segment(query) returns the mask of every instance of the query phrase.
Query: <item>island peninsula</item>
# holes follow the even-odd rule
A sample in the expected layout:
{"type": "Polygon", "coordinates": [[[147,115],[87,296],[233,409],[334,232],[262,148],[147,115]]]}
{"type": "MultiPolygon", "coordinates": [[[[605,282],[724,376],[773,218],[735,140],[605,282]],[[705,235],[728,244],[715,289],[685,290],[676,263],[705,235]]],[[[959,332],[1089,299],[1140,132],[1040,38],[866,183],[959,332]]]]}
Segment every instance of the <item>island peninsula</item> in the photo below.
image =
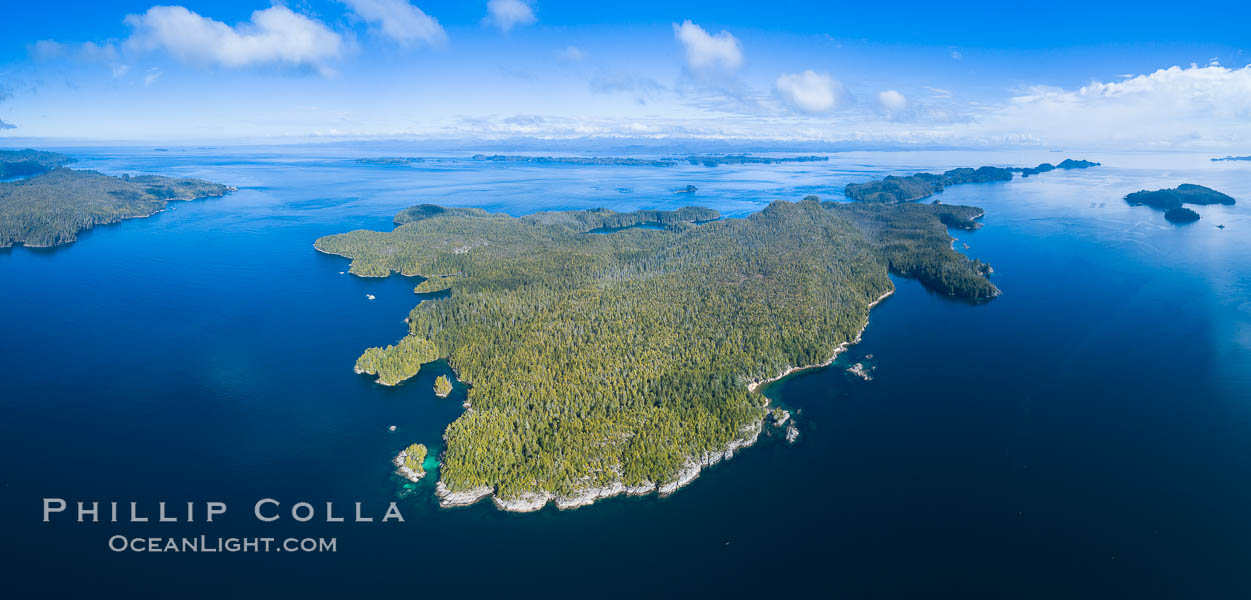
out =
{"type": "Polygon", "coordinates": [[[401,211],[391,232],[357,231],[317,239],[317,250],[351,258],[351,274],[382,277],[394,272],[438,280],[449,296],[419,303],[408,315],[409,334],[391,347],[367,349],[355,367],[393,385],[415,375],[423,364],[444,358],[467,388],[467,410],[446,428],[437,492],[443,506],[467,505],[489,496],[502,509],[528,512],[552,503],[568,509],[619,494],[672,493],[708,466],[755,442],[765,424],[767,400],[754,385],[802,367],[825,364],[861,334],[872,306],[894,290],[888,272],[917,278],[930,289],[970,300],[987,300],[999,292],[986,276],[989,268],[952,250],[948,226],[973,228],[981,209],[946,205],[833,203],[811,197],[799,202],[778,201],[747,218],[719,219],[707,208],[621,213],[606,210],[545,212],[516,217],[473,209],[420,206],[401,211]],[[663,229],[626,228],[602,235],[591,232],[636,223],[658,223],[663,229]]]}
{"type": "Polygon", "coordinates": [[[231,187],[196,179],[155,176],[111,176],[88,170],[75,170],[53,165],[65,164],[73,160],[61,155],[42,159],[42,163],[52,169],[20,180],[0,183],[0,248],[21,244],[31,247],[48,247],[75,242],[79,232],[101,224],[115,223],[128,218],[146,217],[164,209],[170,201],[188,200],[223,196],[235,190],[231,187]]]}

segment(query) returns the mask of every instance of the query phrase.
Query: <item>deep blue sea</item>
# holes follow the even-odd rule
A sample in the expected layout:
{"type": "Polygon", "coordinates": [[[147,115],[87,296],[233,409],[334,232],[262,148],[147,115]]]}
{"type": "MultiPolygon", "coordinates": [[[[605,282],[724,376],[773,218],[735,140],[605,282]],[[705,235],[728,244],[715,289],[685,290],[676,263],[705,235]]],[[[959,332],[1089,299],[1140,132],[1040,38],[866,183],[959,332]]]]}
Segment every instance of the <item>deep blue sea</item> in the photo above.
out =
{"type": "Polygon", "coordinates": [[[4,585],[7,597],[450,597],[736,597],[775,594],[845,598],[1245,598],[1251,596],[1251,163],[1211,163],[1208,155],[945,152],[841,153],[825,164],[646,168],[488,164],[450,155],[407,168],[356,164],[357,156],[422,153],[312,145],[271,148],[67,148],[82,169],[201,177],[240,188],[227,198],[173,204],[166,213],[91,230],[69,247],[0,250],[0,447],[4,585]],[[351,371],[360,350],[397,341],[414,298],[410,279],[345,276],[348,261],[313,251],[316,237],[359,228],[388,229],[397,210],[426,202],[524,214],[538,210],[601,207],[623,210],[701,204],[735,217],[809,194],[840,200],[843,185],[879,176],[989,164],[1030,166],[1068,156],[1102,161],[1102,167],[950,189],[938,198],[986,208],[982,230],[956,233],[958,249],[993,265],[1002,296],[981,306],[952,301],[896,277],[897,293],[874,310],[863,340],[830,368],[803,373],[768,387],[766,394],[796,411],[801,437],[793,447],[771,437],[714,468],[671,498],[618,498],[574,511],[506,515],[485,502],[466,509],[437,509],[428,479],[414,489],[391,474],[393,454],[413,441],[440,447],[442,429],[460,413],[463,388],[440,400],[430,390],[438,366],[397,388],[384,388],[351,371]],[[335,553],[141,554],[109,551],[108,538],[116,536],[335,537],[335,553]],[[41,523],[44,497],[138,504],[152,518],[158,501],[200,503],[196,523],[75,523],[72,510],[41,523]],[[1208,185],[1239,199],[1235,207],[1196,207],[1204,219],[1190,226],[1170,226],[1158,211],[1124,204],[1125,193],[1188,182],[1208,185]],[[318,507],[314,521],[257,523],[251,507],[266,497],[318,507]],[[376,520],[396,500],[405,523],[350,523],[355,501],[376,520]],[[204,501],[226,501],[229,512],[210,524],[201,521],[204,501]],[[870,353],[874,380],[862,381],[844,370],[870,353]],[[324,522],[327,500],[349,523],[324,522]],[[694,196],[671,192],[690,183],[700,188],[694,196]]]}

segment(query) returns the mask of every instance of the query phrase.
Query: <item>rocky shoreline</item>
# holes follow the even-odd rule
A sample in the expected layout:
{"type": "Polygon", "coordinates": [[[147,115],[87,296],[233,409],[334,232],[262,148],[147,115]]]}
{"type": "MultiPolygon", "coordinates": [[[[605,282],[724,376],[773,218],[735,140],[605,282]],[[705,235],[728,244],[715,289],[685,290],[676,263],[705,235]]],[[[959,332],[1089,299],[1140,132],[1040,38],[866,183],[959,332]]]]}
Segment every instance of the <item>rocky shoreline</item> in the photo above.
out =
{"type": "Polygon", "coordinates": [[[742,437],[733,441],[722,451],[705,453],[697,459],[693,457],[679,470],[674,480],[661,484],[645,482],[637,486],[628,486],[618,480],[601,487],[586,488],[570,495],[560,495],[549,492],[530,492],[514,498],[502,498],[494,494],[495,489],[487,485],[462,491],[452,491],[441,481],[436,484],[436,496],[442,508],[451,508],[472,505],[489,496],[497,509],[510,512],[533,512],[542,509],[550,502],[561,510],[570,510],[590,505],[597,501],[622,495],[641,496],[656,493],[661,497],[666,497],[695,480],[704,468],[710,467],[733,457],[734,453],[756,443],[763,428],[763,420],[750,424],[744,428],[742,437]]]}
{"type": "MultiPolygon", "coordinates": [[[[761,386],[778,381],[794,373],[812,369],[826,367],[832,364],[842,352],[849,347],[862,341],[862,335],[869,323],[866,317],[866,322],[853,340],[841,343],[835,350],[832,356],[827,360],[821,363],[796,367],[787,366],[779,375],[771,378],[750,380],[747,384],[748,390],[754,392],[761,386]]],[[[867,306],[870,310],[888,297],[894,294],[894,288],[883,294],[867,306]]]]}

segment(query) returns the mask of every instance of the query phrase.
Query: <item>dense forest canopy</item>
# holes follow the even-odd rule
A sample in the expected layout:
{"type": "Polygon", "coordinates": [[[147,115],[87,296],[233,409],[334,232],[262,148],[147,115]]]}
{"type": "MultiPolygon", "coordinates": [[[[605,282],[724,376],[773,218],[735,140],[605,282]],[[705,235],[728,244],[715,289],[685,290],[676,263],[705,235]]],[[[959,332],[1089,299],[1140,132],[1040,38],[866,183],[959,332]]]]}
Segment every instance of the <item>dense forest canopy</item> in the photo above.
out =
{"type": "Polygon", "coordinates": [[[393,232],[357,231],[317,239],[318,250],[350,257],[353,274],[379,276],[394,272],[433,278],[455,278],[448,298],[421,303],[409,313],[409,335],[390,347],[366,350],[356,367],[392,385],[416,374],[422,364],[444,357],[466,384],[471,408],[447,428],[441,480],[451,491],[490,487],[503,499],[535,492],[566,494],[617,483],[633,486],[671,482],[692,457],[720,451],[750,435],[765,415],[764,398],[747,390],[746,381],[774,376],[787,367],[821,363],[858,334],[866,321],[870,304],[893,289],[888,271],[915,276],[934,289],[973,299],[995,294],[982,267],[951,249],[946,223],[972,228],[980,209],[941,205],[845,205],[807,199],[797,203],[778,201],[748,218],[715,220],[715,211],[698,208],[620,213],[604,210],[537,213],[519,218],[472,209],[409,208],[398,216],[393,232]],[[642,221],[662,223],[667,229],[626,229],[602,236],[590,231],[642,221]]]}
{"type": "Polygon", "coordinates": [[[75,159],[59,153],[26,149],[16,151],[0,150],[0,179],[5,179],[35,175],[75,162],[75,159]]]}
{"type": "Polygon", "coordinates": [[[93,171],[68,169],[63,167],[29,178],[11,182],[0,182],[0,247],[8,247],[19,243],[31,246],[45,247],[74,242],[79,232],[100,224],[114,223],[126,218],[148,216],[165,208],[169,201],[222,196],[234,189],[227,186],[196,179],[172,178],[158,176],[114,177],[93,171]]]}

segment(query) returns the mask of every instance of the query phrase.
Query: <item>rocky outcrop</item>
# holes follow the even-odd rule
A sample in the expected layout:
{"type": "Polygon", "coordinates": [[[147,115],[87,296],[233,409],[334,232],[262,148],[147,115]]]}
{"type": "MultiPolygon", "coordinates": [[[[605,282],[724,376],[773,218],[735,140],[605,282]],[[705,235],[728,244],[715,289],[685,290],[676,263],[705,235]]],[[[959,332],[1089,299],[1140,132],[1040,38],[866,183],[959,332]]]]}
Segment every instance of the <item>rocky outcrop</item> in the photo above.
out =
{"type": "Polygon", "coordinates": [[[858,362],[846,370],[849,372],[860,377],[866,381],[871,381],[872,377],[869,372],[868,368],[862,362],[858,362]]]}
{"type": "Polygon", "coordinates": [[[471,505],[494,492],[494,488],[487,486],[482,486],[460,491],[452,491],[441,481],[436,484],[436,495],[441,506],[446,508],[471,505]]]}

